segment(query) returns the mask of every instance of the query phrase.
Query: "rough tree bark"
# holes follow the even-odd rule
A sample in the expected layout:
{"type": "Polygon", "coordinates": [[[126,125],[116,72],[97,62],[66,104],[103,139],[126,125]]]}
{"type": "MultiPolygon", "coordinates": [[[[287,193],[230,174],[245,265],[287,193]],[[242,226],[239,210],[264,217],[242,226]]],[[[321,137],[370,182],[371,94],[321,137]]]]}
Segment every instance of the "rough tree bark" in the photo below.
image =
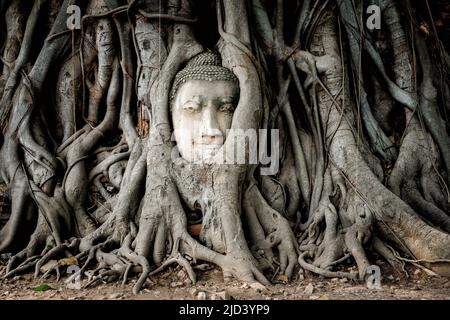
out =
{"type": "MultiPolygon", "coordinates": [[[[2,279],[33,270],[36,277],[60,274],[64,257],[81,268],[72,278],[81,275],[86,287],[100,280],[126,282],[130,275],[138,277],[133,289],[136,294],[147,284],[147,279],[175,262],[185,269],[192,284],[196,279],[194,265],[203,261],[220,266],[225,280],[234,277],[258,288],[291,278],[299,267],[324,276],[364,280],[369,265],[368,250],[374,250],[395,267],[407,261],[450,277],[450,142],[450,129],[447,120],[450,69],[447,53],[431,27],[432,17],[417,12],[426,12],[426,4],[380,0],[382,27],[377,31],[366,29],[364,11],[371,1],[333,0],[306,1],[260,0],[240,1],[60,0],[32,1],[2,0],[0,4],[0,128],[0,184],[5,185],[10,213],[0,210],[7,224],[0,226],[0,254],[8,260],[2,279]],[[181,158],[174,158],[169,96],[176,73],[193,57],[207,49],[220,53],[223,66],[231,70],[239,80],[240,93],[231,128],[246,130],[268,129],[279,131],[279,145],[258,140],[258,146],[271,145],[270,154],[279,154],[280,169],[270,176],[263,175],[260,164],[191,163],[181,158]],[[70,4],[81,8],[81,29],[69,30],[67,24],[70,4]],[[200,212],[201,233],[192,232],[188,216],[200,212]],[[358,273],[343,272],[342,263],[352,257],[358,273]],[[207,32],[198,28],[206,19],[209,24],[207,32]]],[[[232,148],[235,141],[227,138],[222,148],[232,148]]],[[[240,145],[248,156],[253,145],[240,145]]]]}

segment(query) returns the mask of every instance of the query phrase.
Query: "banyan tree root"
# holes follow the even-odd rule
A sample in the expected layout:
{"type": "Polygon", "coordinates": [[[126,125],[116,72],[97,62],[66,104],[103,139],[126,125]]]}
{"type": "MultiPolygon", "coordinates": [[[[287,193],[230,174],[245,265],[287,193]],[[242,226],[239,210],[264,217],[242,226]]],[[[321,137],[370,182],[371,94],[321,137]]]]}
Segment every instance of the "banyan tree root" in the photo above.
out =
{"type": "MultiPolygon", "coordinates": [[[[352,189],[352,194],[347,193],[347,199],[357,199],[352,206],[352,201],[344,200],[347,204],[346,213],[354,222],[353,226],[347,229],[345,236],[345,243],[357,262],[360,276],[364,274],[367,260],[363,253],[362,246],[370,235],[371,218],[384,237],[395,242],[407,253],[419,259],[435,260],[439,263],[439,258],[448,259],[448,254],[443,247],[430,239],[439,239],[445,243],[449,241],[449,235],[434,228],[421,219],[416,213],[400,199],[394,196],[380,181],[380,171],[375,162],[366,160],[367,154],[362,143],[358,148],[354,131],[351,126],[353,115],[342,106],[335,105],[327,92],[319,89],[319,105],[323,106],[321,111],[322,119],[327,119],[332,126],[327,126],[333,135],[328,143],[329,147],[328,151],[331,165],[337,169],[339,175],[345,178],[346,189],[352,189]],[[400,238],[396,236],[400,232],[405,236],[400,238]],[[363,230],[359,227],[362,222],[363,230]],[[344,119],[340,120],[344,114],[344,119]]],[[[339,48],[338,43],[333,35],[336,31],[332,16],[327,15],[316,31],[316,40],[312,42],[312,52],[316,55],[330,54],[339,55],[339,48]]],[[[326,71],[323,80],[332,96],[338,101],[342,99],[340,89],[343,80],[339,77],[341,66],[337,65],[334,69],[326,71]]],[[[444,274],[448,274],[448,265],[438,263],[433,266],[444,274]]]]}
{"type": "MultiPolygon", "coordinates": [[[[9,185],[11,216],[0,232],[0,253],[13,253],[2,278],[34,270],[35,277],[61,276],[68,265],[78,264],[80,269],[65,281],[83,278],[85,288],[102,282],[121,281],[123,285],[132,277],[137,277],[132,292],[137,293],[169,266],[176,264],[185,270],[191,283],[196,284],[195,265],[204,261],[221,267],[225,281],[234,277],[260,290],[279,274],[293,279],[297,266],[326,277],[344,277],[357,281],[364,280],[370,264],[368,250],[375,250],[395,268],[404,271],[404,262],[419,263],[441,275],[449,275],[450,223],[448,193],[448,125],[441,117],[441,108],[448,107],[448,85],[436,86],[436,64],[431,58],[445,55],[431,45],[433,38],[422,34],[401,10],[416,14],[409,4],[380,3],[388,32],[384,35],[358,30],[361,4],[348,0],[304,2],[297,8],[295,2],[253,0],[248,3],[216,0],[211,7],[196,12],[197,1],[162,1],[161,7],[145,2],[50,0],[27,4],[14,0],[0,3],[6,29],[0,56],[0,125],[2,130],[0,156],[0,181],[9,185]],[[270,176],[262,175],[261,165],[245,164],[190,163],[182,158],[174,158],[169,96],[174,77],[192,57],[208,49],[219,52],[223,66],[233,71],[239,82],[239,100],[236,104],[231,129],[279,129],[281,145],[271,145],[279,148],[280,171],[270,176]],[[83,14],[80,31],[67,30],[67,7],[72,4],[80,6],[83,14]],[[195,25],[205,14],[217,16],[217,25],[211,25],[211,35],[199,34],[195,25]],[[201,215],[199,235],[188,232],[190,214],[201,215]],[[340,271],[340,263],[351,260],[357,265],[358,273],[340,271]],[[45,21],[52,27],[38,35],[36,21],[45,21]],[[369,76],[364,75],[363,60],[373,73],[369,76]],[[289,16],[289,12],[300,12],[298,17],[289,16]]],[[[225,139],[225,150],[232,146],[233,139],[225,139]]],[[[249,156],[248,142],[241,145],[249,156]]],[[[440,77],[448,77],[446,67],[440,77]]]]}

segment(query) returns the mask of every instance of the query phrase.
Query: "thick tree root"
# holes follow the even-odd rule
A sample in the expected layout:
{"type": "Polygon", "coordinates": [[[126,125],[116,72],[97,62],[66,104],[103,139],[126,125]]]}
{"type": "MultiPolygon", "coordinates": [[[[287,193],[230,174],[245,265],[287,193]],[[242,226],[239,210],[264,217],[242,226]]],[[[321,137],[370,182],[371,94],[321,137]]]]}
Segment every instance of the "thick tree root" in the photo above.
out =
{"type": "MultiPolygon", "coordinates": [[[[131,276],[137,277],[132,292],[137,294],[159,273],[174,263],[185,270],[192,285],[196,282],[195,266],[202,261],[220,266],[225,281],[233,277],[260,290],[270,284],[264,270],[291,279],[296,266],[327,277],[343,277],[356,281],[364,280],[370,263],[367,250],[373,249],[399,271],[408,262],[442,275],[450,275],[450,206],[448,189],[450,161],[448,125],[440,115],[448,107],[449,85],[436,86],[434,61],[432,34],[425,40],[415,25],[425,25],[419,15],[411,26],[417,43],[409,43],[399,9],[403,4],[380,1],[388,33],[384,35],[358,30],[360,4],[347,0],[338,0],[336,9],[331,2],[303,1],[296,20],[284,15],[287,1],[274,1],[274,10],[268,10],[270,1],[253,0],[248,2],[216,0],[216,6],[200,13],[217,14],[217,33],[195,34],[192,0],[168,1],[157,14],[149,1],[130,1],[122,7],[118,1],[90,0],[36,1],[31,5],[13,0],[0,2],[0,15],[6,28],[0,64],[0,181],[8,185],[11,216],[0,232],[0,253],[12,253],[2,280],[34,269],[34,277],[48,278],[55,273],[58,281],[66,265],[77,264],[81,268],[65,281],[86,277],[84,288],[103,282],[120,281],[125,284],[131,276]],[[281,129],[281,172],[265,177],[261,168],[253,164],[238,164],[226,153],[226,165],[217,164],[220,154],[202,165],[174,158],[173,124],[170,115],[173,100],[169,97],[176,74],[197,54],[211,49],[215,41],[224,67],[232,71],[239,81],[239,98],[232,116],[231,130],[281,129]],[[80,7],[83,14],[81,32],[70,32],[67,25],[67,7],[72,4],[80,7]],[[338,272],[340,263],[353,257],[359,273],[338,272]],[[198,237],[188,232],[189,217],[196,216],[201,228],[198,237]],[[49,22],[51,29],[44,32],[45,41],[36,36],[37,21],[49,22]],[[377,72],[363,77],[361,65],[367,61],[377,72]],[[408,258],[403,258],[389,246],[393,243],[408,258]],[[392,72],[386,69],[386,58],[393,59],[392,72]],[[285,38],[285,30],[293,25],[296,31],[285,38]],[[406,108],[394,112],[397,101],[406,108]],[[393,113],[400,113],[399,119],[390,119],[393,113]]],[[[235,140],[226,138],[222,150],[234,149],[235,140]]],[[[247,141],[241,145],[248,157],[251,147],[247,141]]],[[[410,4],[403,5],[413,15],[410,4]]]]}

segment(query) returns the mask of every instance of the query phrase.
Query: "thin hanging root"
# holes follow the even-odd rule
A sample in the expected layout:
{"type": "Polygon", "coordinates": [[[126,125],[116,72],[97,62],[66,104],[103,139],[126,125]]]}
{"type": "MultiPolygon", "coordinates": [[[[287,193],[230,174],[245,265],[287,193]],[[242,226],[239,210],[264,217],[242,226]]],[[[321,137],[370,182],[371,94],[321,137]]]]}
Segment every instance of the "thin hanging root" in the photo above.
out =
{"type": "Polygon", "coordinates": [[[300,266],[307,270],[325,277],[334,278],[338,277],[341,278],[347,278],[351,280],[357,281],[358,279],[358,274],[336,271],[330,271],[320,268],[308,263],[304,260],[304,257],[309,253],[305,252],[299,256],[299,262],[300,266]]]}
{"type": "Polygon", "coordinates": [[[420,269],[424,270],[428,275],[433,276],[439,276],[439,274],[420,264],[418,263],[422,262],[429,263],[429,264],[436,263],[450,263],[450,259],[438,259],[434,260],[422,259],[409,259],[401,257],[392,247],[386,244],[385,245],[394,257],[396,259],[402,262],[408,262],[412,264],[420,269]]]}

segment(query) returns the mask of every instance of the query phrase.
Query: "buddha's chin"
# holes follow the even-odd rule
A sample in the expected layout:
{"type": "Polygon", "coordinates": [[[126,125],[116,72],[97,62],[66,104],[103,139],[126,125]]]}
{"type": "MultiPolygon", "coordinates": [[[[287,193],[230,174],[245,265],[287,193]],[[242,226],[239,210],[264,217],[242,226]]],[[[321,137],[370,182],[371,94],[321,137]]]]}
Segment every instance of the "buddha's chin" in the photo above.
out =
{"type": "Polygon", "coordinates": [[[198,145],[194,148],[195,160],[197,162],[208,163],[212,161],[214,157],[219,151],[221,148],[223,144],[204,144],[202,145],[198,145]]]}

